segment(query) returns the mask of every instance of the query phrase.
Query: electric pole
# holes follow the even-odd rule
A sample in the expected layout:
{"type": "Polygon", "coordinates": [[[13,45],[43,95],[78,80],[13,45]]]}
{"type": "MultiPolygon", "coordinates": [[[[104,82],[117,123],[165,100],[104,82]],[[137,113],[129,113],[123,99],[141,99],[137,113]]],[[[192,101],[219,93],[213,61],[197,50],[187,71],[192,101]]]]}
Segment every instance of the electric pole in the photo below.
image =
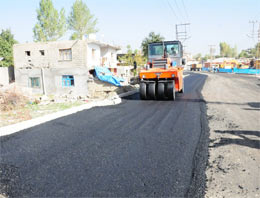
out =
{"type": "MultiPolygon", "coordinates": [[[[183,43],[184,44],[185,41],[191,37],[189,35],[188,37],[187,28],[188,25],[189,27],[190,23],[184,23],[182,24],[176,24],[176,40],[178,40],[182,42],[182,45],[183,43]]],[[[184,54],[186,53],[186,49],[184,49],[188,46],[184,46],[184,45],[183,46],[183,50],[184,54]]]]}
{"type": "Polygon", "coordinates": [[[255,40],[255,25],[257,22],[257,20],[253,21],[250,21],[248,22],[252,24],[252,32],[249,34],[247,34],[248,37],[254,40],[253,41],[255,40]]]}
{"type": "Polygon", "coordinates": [[[211,62],[210,67],[212,67],[212,61],[216,50],[215,47],[217,45],[209,45],[210,51],[210,56],[211,62]]]}
{"type": "Polygon", "coordinates": [[[191,23],[184,23],[182,24],[176,24],[176,40],[178,40],[182,42],[182,43],[186,42],[184,41],[190,38],[190,36],[188,36],[187,30],[187,26],[191,25],[189,24],[191,23]]]}

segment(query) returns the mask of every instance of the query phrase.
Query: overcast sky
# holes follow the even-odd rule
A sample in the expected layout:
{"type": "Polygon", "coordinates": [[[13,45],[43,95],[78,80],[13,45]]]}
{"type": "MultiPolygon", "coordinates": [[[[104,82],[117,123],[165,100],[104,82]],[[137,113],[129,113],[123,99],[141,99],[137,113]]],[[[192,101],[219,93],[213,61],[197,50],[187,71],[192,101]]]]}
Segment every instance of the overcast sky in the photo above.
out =
{"type": "MultiPolygon", "coordinates": [[[[139,49],[143,39],[152,31],[159,33],[168,40],[175,40],[175,24],[186,23],[191,23],[187,33],[192,37],[185,42],[188,51],[194,54],[199,53],[205,54],[209,52],[209,45],[216,45],[218,49],[219,42],[225,41],[232,46],[236,45],[239,51],[254,46],[254,41],[246,36],[252,32],[252,25],[248,21],[257,20],[260,22],[260,0],[85,0],[87,5],[98,20],[98,26],[99,31],[97,35],[99,39],[119,45],[125,48],[129,43],[133,49],[139,49]]],[[[39,5],[39,0],[0,0],[0,29],[10,28],[16,39],[21,43],[33,41],[33,28],[36,23],[36,10],[39,5]]],[[[68,15],[74,0],[53,0],[54,6],[57,9],[64,7],[66,11],[66,15],[68,15]]],[[[69,31],[62,39],[68,39],[70,35],[69,31]]],[[[259,29],[259,23],[256,28],[259,29]]]]}

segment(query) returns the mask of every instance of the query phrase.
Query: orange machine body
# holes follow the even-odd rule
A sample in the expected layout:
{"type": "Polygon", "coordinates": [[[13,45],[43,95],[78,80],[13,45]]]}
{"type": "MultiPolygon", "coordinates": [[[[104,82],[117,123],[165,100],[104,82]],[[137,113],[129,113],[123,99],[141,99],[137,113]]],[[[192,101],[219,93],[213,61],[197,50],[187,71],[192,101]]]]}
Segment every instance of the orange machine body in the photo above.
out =
{"type": "Polygon", "coordinates": [[[139,78],[145,80],[150,80],[154,79],[155,80],[174,79],[175,81],[175,89],[178,91],[182,90],[183,82],[183,68],[181,67],[174,67],[170,66],[168,69],[158,68],[153,68],[146,70],[141,70],[139,74],[139,78]]]}

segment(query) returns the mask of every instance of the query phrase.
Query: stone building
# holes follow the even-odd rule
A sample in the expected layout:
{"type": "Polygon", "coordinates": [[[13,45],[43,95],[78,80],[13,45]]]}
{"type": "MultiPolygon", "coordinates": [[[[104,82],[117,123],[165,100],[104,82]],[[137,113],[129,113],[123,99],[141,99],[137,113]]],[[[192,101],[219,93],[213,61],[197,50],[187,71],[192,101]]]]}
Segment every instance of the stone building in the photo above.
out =
{"type": "Polygon", "coordinates": [[[28,88],[31,92],[36,94],[59,95],[65,95],[67,94],[84,96],[88,94],[87,86],[89,70],[94,68],[94,66],[115,66],[117,61],[116,58],[117,51],[121,48],[94,40],[79,40],[43,42],[19,44],[15,44],[13,48],[16,84],[19,86],[28,88]]]}

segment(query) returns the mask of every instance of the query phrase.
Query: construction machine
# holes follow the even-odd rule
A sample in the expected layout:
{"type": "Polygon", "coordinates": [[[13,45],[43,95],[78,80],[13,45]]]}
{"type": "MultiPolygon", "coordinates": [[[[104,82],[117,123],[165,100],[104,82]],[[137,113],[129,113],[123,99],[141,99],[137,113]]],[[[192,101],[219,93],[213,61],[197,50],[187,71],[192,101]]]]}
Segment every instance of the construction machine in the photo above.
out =
{"type": "Polygon", "coordinates": [[[183,69],[183,65],[185,65],[185,61],[183,58],[183,49],[182,45],[180,41],[165,41],[161,42],[151,43],[148,46],[148,63],[145,69],[140,71],[139,75],[140,81],[140,97],[142,100],[151,99],[157,99],[162,100],[164,99],[175,100],[175,92],[183,93],[184,91],[183,69]]]}
{"type": "Polygon", "coordinates": [[[189,70],[194,71],[201,71],[202,69],[202,64],[192,64],[191,67],[191,69],[189,70]]]}

